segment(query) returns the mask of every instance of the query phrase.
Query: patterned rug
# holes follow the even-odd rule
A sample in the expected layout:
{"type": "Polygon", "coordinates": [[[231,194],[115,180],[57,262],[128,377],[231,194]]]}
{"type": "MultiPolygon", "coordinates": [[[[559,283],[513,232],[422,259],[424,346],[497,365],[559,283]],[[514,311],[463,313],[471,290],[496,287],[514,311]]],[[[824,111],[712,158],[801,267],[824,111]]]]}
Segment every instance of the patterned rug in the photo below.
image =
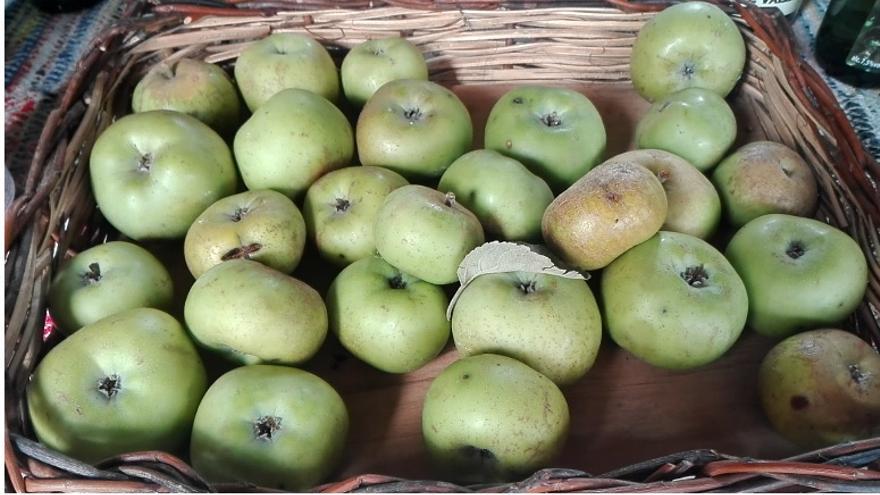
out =
{"type": "MultiPolygon", "coordinates": [[[[18,183],[26,173],[42,127],[49,112],[55,105],[75,65],[91,39],[114,22],[121,11],[123,2],[116,0],[104,0],[92,7],[76,13],[62,14],[48,14],[38,10],[27,0],[7,0],[5,15],[5,47],[6,55],[5,78],[5,141],[6,163],[18,183]]],[[[876,157],[880,157],[880,93],[876,90],[858,90],[830,78],[826,78],[856,128],[869,151],[876,157]]],[[[812,46],[828,0],[807,0],[794,25],[799,44],[809,48],[806,55],[812,63],[812,46]]]]}

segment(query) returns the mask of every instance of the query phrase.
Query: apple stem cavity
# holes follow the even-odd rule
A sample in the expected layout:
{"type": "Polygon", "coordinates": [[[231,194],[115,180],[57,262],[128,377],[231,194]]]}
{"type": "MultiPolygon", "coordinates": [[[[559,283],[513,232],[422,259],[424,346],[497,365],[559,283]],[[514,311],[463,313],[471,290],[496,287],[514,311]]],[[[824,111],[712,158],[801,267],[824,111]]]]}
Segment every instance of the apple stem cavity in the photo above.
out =
{"type": "Polygon", "coordinates": [[[679,275],[691,286],[695,288],[701,288],[706,287],[709,275],[702,264],[697,266],[693,266],[687,267],[685,271],[679,275]]]}
{"type": "Polygon", "coordinates": [[[116,374],[112,374],[98,380],[97,390],[109,400],[116,396],[121,388],[121,378],[116,374]]]}
{"type": "Polygon", "coordinates": [[[252,255],[262,249],[262,245],[258,243],[251,243],[251,244],[240,246],[230,250],[221,257],[221,261],[228,261],[234,259],[250,259],[252,255]]]}
{"type": "Polygon", "coordinates": [[[389,286],[393,289],[404,289],[407,287],[407,283],[403,278],[401,274],[398,274],[388,280],[389,286]]]}
{"type": "Polygon", "coordinates": [[[547,114],[541,117],[541,122],[548,127],[558,127],[562,122],[555,111],[550,113],[551,114],[547,114]]]}
{"type": "Polygon", "coordinates": [[[88,266],[89,270],[83,274],[84,281],[88,284],[94,284],[100,281],[102,277],[100,266],[97,262],[92,263],[88,266]]]}
{"type": "Polygon", "coordinates": [[[802,242],[798,241],[793,241],[788,244],[785,253],[792,259],[797,259],[801,257],[806,253],[806,249],[802,242]]]}
{"type": "Polygon", "coordinates": [[[137,171],[146,173],[150,171],[153,160],[153,157],[151,153],[146,153],[141,156],[138,161],[137,167],[137,171]]]}
{"type": "Polygon", "coordinates": [[[351,202],[344,198],[336,198],[335,208],[337,213],[342,213],[347,211],[351,206],[351,202]]]}
{"type": "Polygon", "coordinates": [[[274,416],[262,416],[253,423],[254,431],[256,438],[265,441],[273,441],[273,435],[277,431],[281,429],[282,418],[274,416]]]}
{"type": "Polygon", "coordinates": [[[444,204],[448,207],[452,208],[453,207],[455,206],[456,202],[456,197],[454,193],[450,191],[445,194],[444,204]]]}
{"type": "Polygon", "coordinates": [[[249,213],[249,209],[245,207],[237,208],[230,216],[231,221],[236,222],[240,221],[249,213]]]}

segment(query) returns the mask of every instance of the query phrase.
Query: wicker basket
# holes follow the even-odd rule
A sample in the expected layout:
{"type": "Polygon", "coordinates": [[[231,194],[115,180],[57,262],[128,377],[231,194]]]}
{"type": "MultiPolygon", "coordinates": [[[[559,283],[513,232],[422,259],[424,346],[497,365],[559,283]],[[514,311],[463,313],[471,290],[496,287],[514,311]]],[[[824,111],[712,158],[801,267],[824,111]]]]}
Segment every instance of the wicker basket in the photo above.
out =
{"type": "MultiPolygon", "coordinates": [[[[449,86],[531,83],[627,87],[630,48],[641,25],[665,5],[613,0],[598,5],[581,2],[515,2],[430,0],[370,1],[296,1],[229,0],[225,3],[204,0],[191,4],[132,2],[118,25],[95,40],[79,64],[58,108],[51,113],[36,151],[23,192],[6,213],[6,465],[8,481],[16,491],[163,491],[250,490],[255,487],[209,485],[181,460],[162,452],[131,453],[90,467],[34,443],[25,412],[24,389],[31,372],[50,344],[42,339],[48,284],[60,261],[69,254],[117,235],[97,213],[88,184],[87,158],[96,137],[116,117],[128,112],[131,85],[155,62],[186,56],[228,65],[249,42],[273,31],[302,31],[320,39],[336,57],[361,40],[387,35],[404,35],[425,51],[432,79],[449,86]]],[[[744,3],[722,3],[740,25],[750,53],[745,76],[731,97],[747,125],[746,134],[766,137],[794,147],[812,164],[818,177],[821,197],[817,217],[843,229],[861,244],[870,263],[870,282],[865,300],[849,323],[851,329],[876,347],[880,344],[880,201],[880,166],[866,154],[831,92],[812,68],[799,59],[786,20],[744,3]]],[[[441,481],[412,481],[381,475],[358,475],[317,488],[321,491],[640,491],[769,491],[795,488],[837,491],[880,491],[880,437],[798,455],[782,461],[756,461],[705,450],[693,450],[646,461],[596,476],[569,469],[546,469],[519,483],[466,488],[441,481]]],[[[423,381],[441,369],[438,364],[424,373],[423,381]]]]}

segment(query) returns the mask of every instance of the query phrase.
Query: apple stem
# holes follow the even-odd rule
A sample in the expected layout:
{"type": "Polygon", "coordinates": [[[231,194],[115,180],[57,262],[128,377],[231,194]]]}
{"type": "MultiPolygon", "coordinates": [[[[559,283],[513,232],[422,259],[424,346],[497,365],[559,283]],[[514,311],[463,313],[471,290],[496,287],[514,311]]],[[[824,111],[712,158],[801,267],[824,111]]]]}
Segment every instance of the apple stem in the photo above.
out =
{"type": "Polygon", "coordinates": [[[96,262],[92,263],[88,266],[89,270],[83,274],[83,277],[86,282],[90,284],[96,283],[100,281],[102,277],[100,267],[100,265],[96,262]]]}
{"type": "Polygon", "coordinates": [[[336,198],[335,209],[336,207],[336,212],[341,213],[346,211],[350,208],[351,204],[347,199],[343,198],[336,198]]]}
{"type": "Polygon", "coordinates": [[[786,254],[793,259],[797,259],[804,255],[806,251],[805,247],[802,242],[796,241],[791,241],[786,250],[786,254]]]}
{"type": "Polygon", "coordinates": [[[519,285],[520,290],[525,294],[530,294],[536,292],[536,283],[533,279],[529,281],[521,282],[519,285]]]}
{"type": "Polygon", "coordinates": [[[456,198],[454,193],[450,191],[445,194],[445,198],[444,203],[447,207],[453,207],[456,203],[456,198]]]}
{"type": "Polygon", "coordinates": [[[140,157],[138,162],[137,169],[140,172],[149,172],[151,168],[153,157],[151,153],[146,153],[140,157]]]}
{"type": "Polygon", "coordinates": [[[679,275],[691,286],[697,288],[702,288],[706,286],[709,275],[702,264],[697,266],[693,266],[687,267],[685,271],[679,275]]]}
{"type": "Polygon", "coordinates": [[[116,374],[112,374],[99,380],[97,390],[109,400],[117,394],[121,388],[121,378],[116,374]]]}
{"type": "Polygon", "coordinates": [[[850,375],[853,380],[857,385],[862,386],[867,378],[867,374],[861,370],[857,364],[849,364],[848,368],[850,375]]]}
{"type": "Polygon", "coordinates": [[[230,215],[230,219],[234,222],[240,222],[249,211],[247,207],[241,207],[243,208],[238,208],[230,215]]]}
{"type": "Polygon", "coordinates": [[[282,418],[274,416],[262,416],[253,423],[255,436],[259,439],[267,441],[271,441],[274,433],[281,429],[282,418]]]}
{"type": "Polygon", "coordinates": [[[410,124],[422,119],[422,114],[421,110],[417,108],[409,109],[404,110],[403,114],[406,119],[410,121],[410,124]]]}
{"type": "Polygon", "coordinates": [[[407,283],[403,279],[402,274],[397,274],[388,280],[389,286],[393,289],[404,289],[407,287],[407,283]]]}
{"type": "Polygon", "coordinates": [[[682,65],[681,72],[682,76],[687,79],[691,79],[694,75],[696,71],[695,63],[691,62],[686,62],[682,65]]]}
{"type": "Polygon", "coordinates": [[[237,247],[230,250],[220,257],[222,261],[228,261],[234,259],[250,259],[251,255],[262,249],[262,245],[258,243],[253,243],[246,245],[237,247]]]}
{"type": "Polygon", "coordinates": [[[542,116],[541,120],[546,126],[551,127],[556,127],[561,125],[562,121],[558,116],[556,112],[550,112],[552,113],[542,116]]]}

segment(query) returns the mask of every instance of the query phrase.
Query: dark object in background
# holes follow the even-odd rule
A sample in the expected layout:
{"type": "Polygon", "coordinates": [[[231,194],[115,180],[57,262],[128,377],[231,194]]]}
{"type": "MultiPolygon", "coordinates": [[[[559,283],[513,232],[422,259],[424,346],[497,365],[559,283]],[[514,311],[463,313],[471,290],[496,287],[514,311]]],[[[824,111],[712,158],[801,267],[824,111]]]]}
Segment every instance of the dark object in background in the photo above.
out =
{"type": "Polygon", "coordinates": [[[854,86],[880,86],[880,0],[831,0],[817,35],[815,51],[818,62],[830,76],[854,86]]]}
{"type": "Polygon", "coordinates": [[[92,6],[100,2],[102,0],[31,0],[34,6],[43,11],[50,13],[64,13],[78,11],[92,6]]]}

